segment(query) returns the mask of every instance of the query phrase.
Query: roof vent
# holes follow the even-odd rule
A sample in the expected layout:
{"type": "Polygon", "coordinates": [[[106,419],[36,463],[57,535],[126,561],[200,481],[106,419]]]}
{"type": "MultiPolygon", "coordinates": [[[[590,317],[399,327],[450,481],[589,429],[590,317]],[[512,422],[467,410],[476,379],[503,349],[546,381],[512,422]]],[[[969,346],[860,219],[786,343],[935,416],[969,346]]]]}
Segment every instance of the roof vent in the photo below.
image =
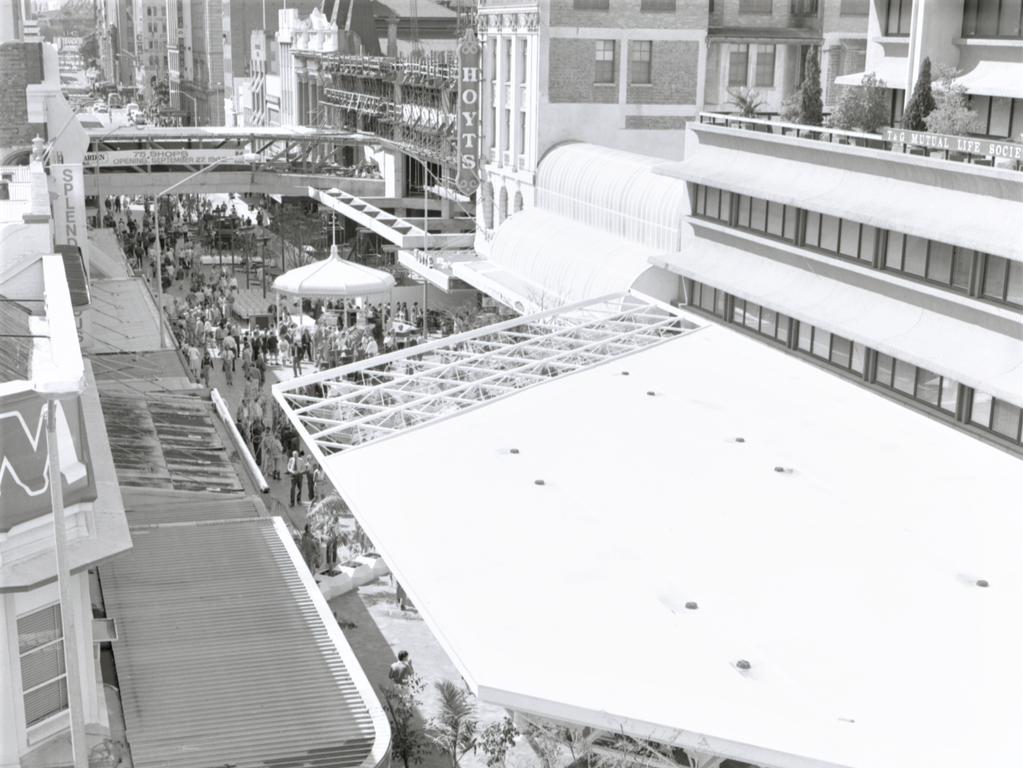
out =
{"type": "Polygon", "coordinates": [[[535,481],[534,479],[534,484],[540,486],[544,486],[546,482],[542,479],[536,479],[535,481]]]}
{"type": "Polygon", "coordinates": [[[774,466],[774,471],[777,473],[791,474],[795,472],[793,468],[781,466],[774,466]]]}
{"type": "Polygon", "coordinates": [[[655,396],[656,394],[656,392],[651,390],[652,391],[648,391],[645,393],[649,396],[655,396]]]}
{"type": "Polygon", "coordinates": [[[751,663],[747,660],[743,659],[739,659],[736,663],[736,667],[741,670],[746,671],[751,669],[751,663]]]}
{"type": "Polygon", "coordinates": [[[735,442],[738,443],[745,443],[745,438],[740,436],[735,438],[735,442]]]}
{"type": "Polygon", "coordinates": [[[622,376],[626,376],[630,375],[629,372],[630,371],[624,370],[620,372],[622,376]]]}
{"type": "Polygon", "coordinates": [[[689,610],[695,610],[699,607],[697,601],[687,601],[684,605],[685,608],[689,610]]]}
{"type": "Polygon", "coordinates": [[[515,448],[511,448],[509,451],[509,453],[514,454],[518,454],[520,453],[519,449],[515,448]]]}
{"type": "Polygon", "coordinates": [[[977,587],[984,588],[989,587],[989,582],[985,579],[978,579],[975,583],[977,587]]]}

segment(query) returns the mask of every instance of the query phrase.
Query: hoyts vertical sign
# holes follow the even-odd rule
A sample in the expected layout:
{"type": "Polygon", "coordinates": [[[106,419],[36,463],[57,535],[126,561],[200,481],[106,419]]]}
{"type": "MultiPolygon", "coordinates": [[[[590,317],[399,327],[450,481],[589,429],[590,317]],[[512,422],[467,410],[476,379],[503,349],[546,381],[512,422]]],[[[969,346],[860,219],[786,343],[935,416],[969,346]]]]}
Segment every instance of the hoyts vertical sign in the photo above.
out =
{"type": "Polygon", "coordinates": [[[458,126],[457,135],[458,150],[456,184],[460,192],[466,195],[471,195],[479,185],[479,165],[480,71],[481,49],[480,43],[473,29],[469,27],[459,42],[458,126]]]}

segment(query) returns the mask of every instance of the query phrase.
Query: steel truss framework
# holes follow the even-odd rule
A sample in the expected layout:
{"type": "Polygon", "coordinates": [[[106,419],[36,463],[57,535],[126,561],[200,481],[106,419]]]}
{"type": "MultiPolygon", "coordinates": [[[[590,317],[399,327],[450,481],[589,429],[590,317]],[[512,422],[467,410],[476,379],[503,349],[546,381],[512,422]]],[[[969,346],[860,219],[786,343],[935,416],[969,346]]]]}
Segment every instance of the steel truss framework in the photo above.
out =
{"type": "Polygon", "coordinates": [[[570,373],[581,371],[641,350],[696,329],[698,325],[668,306],[634,293],[614,295],[518,318],[394,353],[274,385],[273,394],[308,446],[324,456],[384,439],[570,373]]]}

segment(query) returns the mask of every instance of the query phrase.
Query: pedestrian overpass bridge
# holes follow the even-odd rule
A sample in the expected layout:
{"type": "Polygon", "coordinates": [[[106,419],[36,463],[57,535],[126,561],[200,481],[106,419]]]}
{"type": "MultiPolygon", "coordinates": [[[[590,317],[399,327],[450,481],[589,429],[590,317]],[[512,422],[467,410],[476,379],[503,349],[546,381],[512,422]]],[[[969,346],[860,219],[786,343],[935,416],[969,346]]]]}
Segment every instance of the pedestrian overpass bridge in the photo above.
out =
{"type": "Polygon", "coordinates": [[[372,170],[365,161],[364,148],[382,149],[384,144],[375,136],[356,132],[302,127],[184,127],[122,126],[112,129],[90,129],[88,150],[83,161],[84,191],[87,196],[128,195],[155,195],[215,162],[216,167],[177,188],[180,194],[230,192],[253,194],[305,196],[309,187],[337,187],[359,197],[384,195],[385,183],[378,170],[372,170]],[[259,155],[259,163],[247,162],[242,155],[259,155]]]}

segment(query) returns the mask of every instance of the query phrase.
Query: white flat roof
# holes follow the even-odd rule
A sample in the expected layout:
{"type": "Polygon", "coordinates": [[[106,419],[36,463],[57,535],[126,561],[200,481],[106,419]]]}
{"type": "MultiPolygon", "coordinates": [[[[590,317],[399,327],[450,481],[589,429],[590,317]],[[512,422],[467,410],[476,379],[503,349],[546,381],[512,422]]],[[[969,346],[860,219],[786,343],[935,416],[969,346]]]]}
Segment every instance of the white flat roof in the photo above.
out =
{"type": "Polygon", "coordinates": [[[1019,504],[1021,462],[1002,451],[730,329],[712,325],[381,440],[323,457],[324,466],[444,647],[482,699],[524,711],[674,743],[763,765],[891,768],[1017,764],[1017,727],[1023,716],[1023,522],[1019,504]]]}

